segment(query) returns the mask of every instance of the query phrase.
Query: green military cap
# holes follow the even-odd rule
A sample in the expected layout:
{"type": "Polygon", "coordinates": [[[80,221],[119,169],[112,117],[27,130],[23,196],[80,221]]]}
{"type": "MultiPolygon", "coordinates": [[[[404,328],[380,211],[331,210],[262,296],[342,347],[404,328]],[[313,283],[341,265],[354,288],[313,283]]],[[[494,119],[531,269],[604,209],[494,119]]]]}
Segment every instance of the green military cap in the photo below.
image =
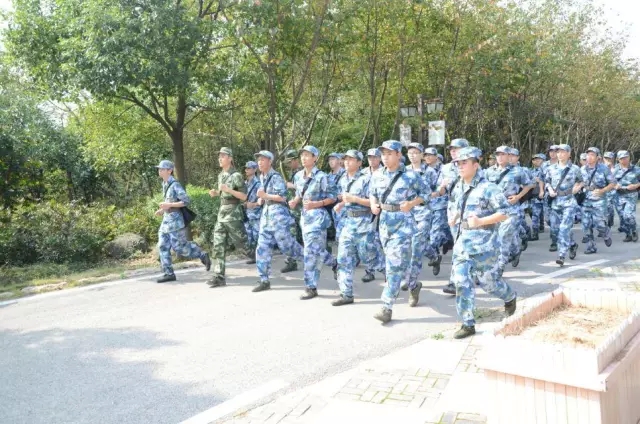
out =
{"type": "Polygon", "coordinates": [[[290,149],[285,152],[283,156],[284,157],[284,161],[289,161],[293,159],[297,159],[299,157],[299,153],[298,150],[292,149],[290,149]]]}
{"type": "Polygon", "coordinates": [[[222,153],[227,155],[231,157],[233,157],[233,153],[231,148],[226,147],[222,147],[219,151],[213,153],[222,153]]]}

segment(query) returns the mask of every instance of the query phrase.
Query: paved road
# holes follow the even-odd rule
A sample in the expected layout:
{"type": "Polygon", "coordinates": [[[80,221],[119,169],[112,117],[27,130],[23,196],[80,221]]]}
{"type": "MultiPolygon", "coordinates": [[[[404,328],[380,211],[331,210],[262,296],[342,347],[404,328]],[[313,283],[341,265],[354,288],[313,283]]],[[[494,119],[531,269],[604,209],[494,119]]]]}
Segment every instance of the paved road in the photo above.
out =
{"type": "MultiPolygon", "coordinates": [[[[283,276],[276,272],[271,291],[253,294],[250,290],[256,280],[256,271],[245,264],[228,267],[228,287],[210,290],[204,283],[208,275],[201,269],[179,274],[179,282],[157,286],[149,276],[130,282],[101,285],[31,298],[0,306],[0,423],[119,423],[176,423],[275,380],[285,380],[290,390],[316,381],[324,376],[350,368],[363,359],[380,356],[439,332],[447,332],[457,327],[453,297],[441,295],[440,289],[448,278],[450,267],[450,253],[437,279],[427,267],[421,275],[424,286],[418,308],[408,308],[407,293],[401,293],[392,324],[383,327],[371,317],[380,306],[381,281],[355,284],[356,304],[335,308],[329,303],[338,293],[329,268],[323,271],[319,297],[309,301],[297,300],[302,291],[302,271],[283,276]]],[[[562,271],[554,262],[556,254],[548,252],[548,232],[524,253],[519,268],[508,268],[505,275],[521,296],[552,290],[564,279],[584,273],[592,266],[605,267],[637,257],[637,244],[622,243],[621,234],[615,234],[613,247],[607,248],[599,241],[600,254],[584,256],[582,245],[576,261],[568,261],[562,271]],[[607,264],[583,265],[605,259],[607,264]]],[[[478,293],[478,307],[500,307],[500,302],[478,293]]],[[[274,269],[282,267],[282,258],[276,258],[274,269]]],[[[358,269],[358,282],[364,270],[358,269]]]]}

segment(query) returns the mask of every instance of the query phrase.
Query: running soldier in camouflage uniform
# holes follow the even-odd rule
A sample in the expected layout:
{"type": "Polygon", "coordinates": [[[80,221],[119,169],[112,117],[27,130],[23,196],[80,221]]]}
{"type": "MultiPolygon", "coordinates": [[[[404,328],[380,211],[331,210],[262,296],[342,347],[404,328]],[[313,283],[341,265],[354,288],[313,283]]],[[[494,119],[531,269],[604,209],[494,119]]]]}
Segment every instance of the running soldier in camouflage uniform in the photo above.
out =
{"type": "Polygon", "coordinates": [[[212,198],[220,196],[220,206],[213,236],[213,267],[214,277],[207,282],[211,288],[226,286],[225,273],[226,248],[229,239],[238,251],[246,254],[247,246],[247,237],[244,225],[244,212],[242,203],[247,199],[246,189],[243,177],[233,166],[233,153],[230,148],[224,147],[218,152],[218,160],[222,170],[218,176],[218,188],[210,190],[209,194],[212,198]]]}
{"type": "MultiPolygon", "coordinates": [[[[372,178],[370,194],[371,209],[374,214],[379,216],[379,226],[380,236],[386,259],[386,275],[387,283],[382,294],[383,308],[373,317],[385,323],[389,322],[392,317],[392,308],[400,290],[400,286],[411,261],[411,246],[412,236],[415,231],[416,225],[412,210],[416,206],[428,199],[428,192],[419,174],[405,168],[400,161],[402,156],[402,144],[398,141],[391,140],[384,142],[380,148],[386,168],[374,174],[372,178]]],[[[410,302],[418,304],[419,291],[413,290],[410,296],[410,302]]]]}
{"type": "MultiPolygon", "coordinates": [[[[288,150],[284,156],[284,163],[288,169],[290,177],[286,182],[287,192],[287,199],[290,200],[295,197],[295,187],[293,180],[296,173],[303,169],[301,165],[300,166],[299,153],[297,150],[288,150]]],[[[294,219],[294,223],[290,230],[299,244],[303,244],[302,233],[300,226],[301,206],[297,206],[289,211],[294,219]]],[[[286,273],[298,270],[297,261],[291,257],[287,257],[285,260],[285,266],[281,269],[281,273],[286,273]]]]}
{"type": "MultiPolygon", "coordinates": [[[[375,225],[372,225],[372,230],[374,233],[375,257],[374,261],[370,264],[365,263],[365,274],[361,280],[366,283],[375,280],[375,270],[384,275],[385,269],[385,262],[384,251],[381,244],[377,221],[373,221],[375,225]]],[[[372,177],[374,174],[382,169],[381,162],[381,154],[378,148],[372,148],[367,151],[367,158],[369,166],[362,171],[363,174],[372,177]]]]}
{"type": "Polygon", "coordinates": [[[258,202],[257,191],[260,186],[260,182],[255,174],[258,168],[258,164],[254,161],[248,161],[245,166],[245,172],[247,179],[245,184],[247,192],[247,200],[244,205],[246,214],[245,231],[246,229],[249,251],[249,260],[245,263],[250,264],[256,264],[255,251],[257,246],[257,242],[259,234],[259,226],[262,207],[258,202]]]}
{"type": "Polygon", "coordinates": [[[339,239],[337,260],[338,266],[337,278],[341,293],[340,298],[332,302],[333,307],[353,303],[353,276],[356,265],[356,258],[360,257],[365,264],[374,262],[376,254],[374,240],[375,234],[372,228],[372,216],[370,208],[369,193],[370,175],[365,175],[360,169],[363,158],[362,152],[354,150],[348,150],[345,155],[346,174],[341,181],[341,195],[342,201],[336,205],[335,209],[344,209],[343,226],[339,239]]]}
{"type": "Polygon", "coordinates": [[[456,288],[456,305],[458,316],[462,321],[462,327],[454,334],[454,338],[459,339],[475,334],[475,283],[478,282],[485,292],[492,294],[504,301],[505,312],[508,317],[516,311],[516,294],[502,278],[498,263],[499,237],[496,224],[505,220],[509,216],[515,218],[518,211],[511,206],[502,191],[498,186],[490,182],[479,174],[479,150],[472,147],[461,149],[457,157],[456,164],[460,171],[461,180],[452,191],[450,200],[454,205],[449,211],[448,217],[450,226],[457,229],[453,251],[451,276],[456,288]]]}
{"type": "Polygon", "coordinates": [[[624,242],[638,242],[638,237],[636,223],[636,207],[638,196],[638,190],[640,187],[640,169],[630,163],[630,155],[628,151],[618,151],[617,156],[619,164],[615,172],[615,178],[618,208],[621,220],[621,227],[626,235],[624,242]]]}
{"type": "Polygon", "coordinates": [[[262,210],[260,221],[260,230],[256,254],[256,260],[259,279],[257,286],[253,288],[252,292],[260,292],[270,289],[270,282],[273,248],[277,247],[284,255],[295,260],[303,260],[302,246],[298,244],[289,230],[293,222],[287,203],[287,189],[284,178],[272,168],[274,157],[270,151],[261,151],[255,155],[260,171],[260,186],[257,193],[262,210]]]}
{"type": "Polygon", "coordinates": [[[189,205],[189,198],[183,187],[173,176],[174,164],[168,160],[164,160],[156,167],[163,182],[163,201],[155,214],[163,217],[158,236],[158,246],[160,261],[164,274],[156,283],[162,283],[177,280],[172,266],[171,253],[171,248],[180,256],[188,258],[199,258],[209,272],[212,263],[207,253],[201,250],[197,244],[187,240],[186,229],[181,208],[189,205]]]}

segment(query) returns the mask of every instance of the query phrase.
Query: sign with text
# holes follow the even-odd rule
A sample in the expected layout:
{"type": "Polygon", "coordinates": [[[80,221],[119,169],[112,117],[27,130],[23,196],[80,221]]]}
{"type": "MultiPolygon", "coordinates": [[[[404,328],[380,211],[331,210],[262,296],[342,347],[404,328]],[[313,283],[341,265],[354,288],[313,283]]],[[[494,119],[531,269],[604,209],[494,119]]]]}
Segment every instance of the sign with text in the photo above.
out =
{"type": "Polygon", "coordinates": [[[429,121],[428,126],[428,145],[445,145],[445,121],[429,121]]]}
{"type": "Polygon", "coordinates": [[[409,125],[404,124],[400,124],[400,141],[405,147],[409,145],[411,142],[411,126],[409,125]]]}

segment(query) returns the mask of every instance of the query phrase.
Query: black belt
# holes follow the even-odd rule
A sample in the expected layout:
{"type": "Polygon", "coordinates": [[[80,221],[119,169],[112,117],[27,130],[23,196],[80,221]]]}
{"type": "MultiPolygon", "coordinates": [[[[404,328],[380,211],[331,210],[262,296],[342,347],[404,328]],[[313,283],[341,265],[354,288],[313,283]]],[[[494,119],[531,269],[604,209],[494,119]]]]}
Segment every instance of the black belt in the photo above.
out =
{"type": "Polygon", "coordinates": [[[383,204],[380,206],[382,210],[389,212],[397,212],[401,210],[399,205],[385,204],[383,204]]]}
{"type": "Polygon", "coordinates": [[[348,210],[347,212],[347,216],[350,217],[361,217],[368,216],[371,214],[370,210],[348,210]]]}
{"type": "Polygon", "coordinates": [[[231,199],[227,199],[221,198],[221,206],[230,205],[235,205],[240,204],[240,200],[236,198],[231,199]]]}

